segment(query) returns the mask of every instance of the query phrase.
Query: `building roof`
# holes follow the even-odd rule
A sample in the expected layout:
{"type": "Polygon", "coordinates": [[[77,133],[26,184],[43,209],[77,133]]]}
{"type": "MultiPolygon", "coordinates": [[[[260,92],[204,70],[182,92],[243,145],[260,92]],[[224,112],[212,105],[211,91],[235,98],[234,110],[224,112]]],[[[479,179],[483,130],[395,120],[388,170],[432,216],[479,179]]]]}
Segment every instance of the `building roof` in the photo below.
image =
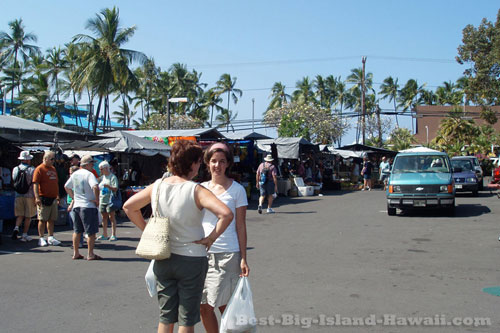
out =
{"type": "MultiPolygon", "coordinates": [[[[426,144],[436,137],[441,121],[448,116],[449,112],[455,107],[453,106],[431,105],[425,106],[417,106],[415,111],[416,115],[416,129],[415,138],[418,143],[422,144],[426,144]]],[[[487,123],[480,117],[482,106],[465,106],[465,111],[467,119],[472,119],[477,124],[482,125],[487,123]]],[[[500,119],[500,106],[490,106],[491,110],[495,112],[496,116],[500,119]]],[[[492,126],[496,131],[500,131],[500,121],[492,126]]]]}
{"type": "Polygon", "coordinates": [[[43,123],[14,116],[6,115],[0,115],[0,129],[23,130],[39,131],[48,132],[77,133],[72,131],[61,128],[48,125],[43,123]]]}

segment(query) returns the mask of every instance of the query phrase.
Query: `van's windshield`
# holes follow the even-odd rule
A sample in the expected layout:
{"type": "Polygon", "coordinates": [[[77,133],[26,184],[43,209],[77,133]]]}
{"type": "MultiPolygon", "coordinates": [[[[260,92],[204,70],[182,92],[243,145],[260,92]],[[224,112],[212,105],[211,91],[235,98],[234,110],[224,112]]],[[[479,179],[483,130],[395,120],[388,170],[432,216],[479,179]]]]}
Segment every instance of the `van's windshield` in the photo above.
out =
{"type": "Polygon", "coordinates": [[[392,169],[392,173],[446,173],[450,172],[450,166],[447,158],[443,155],[411,155],[407,156],[398,156],[395,161],[392,169]]]}

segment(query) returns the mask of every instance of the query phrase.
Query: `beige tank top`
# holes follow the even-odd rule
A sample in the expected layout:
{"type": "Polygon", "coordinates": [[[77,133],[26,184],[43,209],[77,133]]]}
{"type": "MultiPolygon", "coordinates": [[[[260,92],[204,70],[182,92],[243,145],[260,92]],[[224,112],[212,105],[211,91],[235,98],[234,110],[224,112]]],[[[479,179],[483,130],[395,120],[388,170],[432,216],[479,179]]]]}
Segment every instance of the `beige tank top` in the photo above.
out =
{"type": "Polygon", "coordinates": [[[194,241],[201,240],[204,236],[204,232],[202,224],[203,211],[198,208],[195,201],[194,193],[197,183],[190,181],[179,183],[171,184],[163,182],[159,179],[154,184],[151,199],[152,211],[154,212],[156,208],[155,198],[159,188],[159,212],[161,216],[170,218],[170,230],[171,252],[179,255],[201,257],[207,255],[205,246],[193,243],[194,241]]]}

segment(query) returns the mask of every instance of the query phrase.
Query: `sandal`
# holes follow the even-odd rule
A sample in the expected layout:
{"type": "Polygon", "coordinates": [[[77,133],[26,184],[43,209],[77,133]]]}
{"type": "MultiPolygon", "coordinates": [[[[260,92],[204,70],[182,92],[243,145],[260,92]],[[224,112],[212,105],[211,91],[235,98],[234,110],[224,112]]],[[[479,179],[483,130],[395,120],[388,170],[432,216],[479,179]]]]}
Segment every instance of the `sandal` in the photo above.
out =
{"type": "Polygon", "coordinates": [[[77,260],[84,259],[84,256],[80,255],[76,256],[78,257],[74,257],[73,255],[72,260],[77,260]]]}
{"type": "Polygon", "coordinates": [[[95,254],[94,255],[93,257],[88,257],[87,259],[88,261],[95,260],[102,260],[103,258],[95,254]]]}

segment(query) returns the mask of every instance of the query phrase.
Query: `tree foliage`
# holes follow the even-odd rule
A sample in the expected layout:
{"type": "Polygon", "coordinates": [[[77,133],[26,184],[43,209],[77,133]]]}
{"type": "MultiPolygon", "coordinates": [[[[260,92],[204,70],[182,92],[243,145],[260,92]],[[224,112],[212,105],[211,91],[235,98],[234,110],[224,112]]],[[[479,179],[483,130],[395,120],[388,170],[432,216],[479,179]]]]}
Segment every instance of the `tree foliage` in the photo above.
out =
{"type": "Polygon", "coordinates": [[[303,137],[313,142],[324,143],[335,141],[347,130],[347,125],[336,115],[332,115],[329,109],[319,107],[312,104],[294,103],[286,104],[282,107],[273,109],[267,111],[264,118],[264,122],[269,125],[277,127],[279,136],[284,137],[303,137]]]}
{"type": "Polygon", "coordinates": [[[476,28],[472,25],[467,25],[463,30],[462,44],[458,48],[457,62],[471,66],[463,72],[468,81],[465,91],[468,99],[479,105],[498,105],[500,102],[500,10],[498,11],[496,23],[483,19],[480,25],[476,28]]]}

